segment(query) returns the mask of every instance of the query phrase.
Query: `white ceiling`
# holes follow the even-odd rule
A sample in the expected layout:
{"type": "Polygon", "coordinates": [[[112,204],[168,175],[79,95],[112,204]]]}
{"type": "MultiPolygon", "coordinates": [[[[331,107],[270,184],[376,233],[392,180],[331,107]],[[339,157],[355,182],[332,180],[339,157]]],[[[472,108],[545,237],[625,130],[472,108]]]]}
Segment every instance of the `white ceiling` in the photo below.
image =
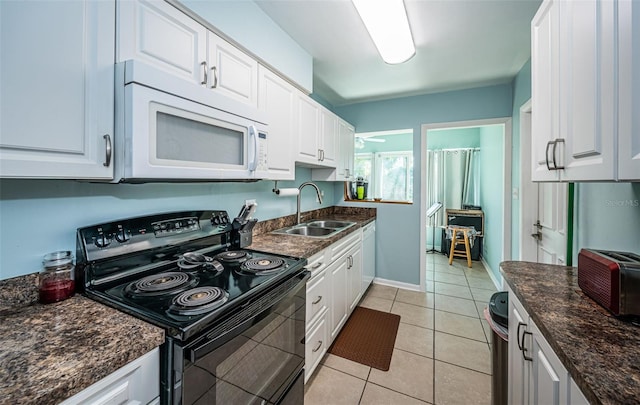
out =
{"type": "Polygon", "coordinates": [[[407,11],[416,48],[416,55],[406,63],[398,65],[387,65],[379,56],[350,0],[255,0],[259,7],[313,57],[314,92],[335,106],[360,102],[499,84],[511,81],[530,56],[530,22],[542,0],[405,0],[407,11]]]}

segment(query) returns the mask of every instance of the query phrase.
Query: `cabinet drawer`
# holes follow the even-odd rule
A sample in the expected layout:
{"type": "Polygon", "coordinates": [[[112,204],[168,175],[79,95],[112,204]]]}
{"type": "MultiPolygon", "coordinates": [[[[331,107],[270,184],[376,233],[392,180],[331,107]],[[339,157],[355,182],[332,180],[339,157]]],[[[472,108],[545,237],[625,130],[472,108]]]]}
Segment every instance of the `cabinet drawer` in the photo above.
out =
{"type": "Polygon", "coordinates": [[[343,255],[355,244],[361,241],[362,234],[362,230],[358,229],[350,235],[337,242],[329,247],[331,256],[330,259],[331,262],[335,261],[343,255]]]}
{"type": "Polygon", "coordinates": [[[329,298],[327,295],[328,291],[328,285],[325,270],[315,276],[307,283],[306,296],[306,324],[309,328],[313,323],[314,319],[323,309],[327,307],[327,303],[329,298]]]}
{"type": "Polygon", "coordinates": [[[322,314],[317,323],[314,323],[312,330],[306,335],[305,348],[305,384],[310,377],[326,352],[328,348],[327,329],[327,323],[326,321],[327,313],[326,309],[322,314]]]}
{"type": "Polygon", "coordinates": [[[308,263],[305,267],[311,274],[311,280],[318,274],[324,270],[329,263],[329,259],[327,257],[328,253],[328,249],[326,249],[320,252],[319,252],[312,256],[308,259],[308,263]]]}
{"type": "Polygon", "coordinates": [[[159,382],[159,349],[157,348],[152,351],[128,364],[72,397],[62,402],[61,405],[89,404],[124,403],[149,403],[159,396],[160,391],[159,382]]]}

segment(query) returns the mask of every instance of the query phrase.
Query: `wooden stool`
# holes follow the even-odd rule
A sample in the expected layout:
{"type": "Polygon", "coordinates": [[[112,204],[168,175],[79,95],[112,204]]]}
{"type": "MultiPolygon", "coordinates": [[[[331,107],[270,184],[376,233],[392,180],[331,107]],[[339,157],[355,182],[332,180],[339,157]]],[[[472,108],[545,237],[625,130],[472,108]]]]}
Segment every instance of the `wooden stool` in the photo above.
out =
{"type": "Polygon", "coordinates": [[[452,233],[451,242],[451,246],[449,258],[449,265],[451,265],[453,261],[454,257],[466,257],[468,266],[470,269],[472,266],[469,239],[468,233],[470,229],[466,228],[450,228],[452,233]],[[464,250],[455,248],[460,244],[464,244],[464,250]],[[458,233],[461,233],[463,237],[458,239],[458,233]]]}

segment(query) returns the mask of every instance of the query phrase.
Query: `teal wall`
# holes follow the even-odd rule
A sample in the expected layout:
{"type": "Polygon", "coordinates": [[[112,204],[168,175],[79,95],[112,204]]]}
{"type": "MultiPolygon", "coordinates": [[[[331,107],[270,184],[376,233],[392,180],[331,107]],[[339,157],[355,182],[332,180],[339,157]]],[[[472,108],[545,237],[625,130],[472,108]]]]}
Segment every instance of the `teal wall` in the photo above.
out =
{"type": "Polygon", "coordinates": [[[478,127],[470,127],[466,128],[436,129],[429,130],[427,137],[427,150],[434,150],[460,148],[475,148],[480,147],[480,136],[478,127]]]}
{"type": "MultiPolygon", "coordinates": [[[[296,210],[296,197],[277,197],[272,191],[275,182],[263,181],[252,183],[191,183],[109,184],[87,183],[63,180],[5,180],[0,180],[0,280],[39,271],[43,254],[58,250],[75,250],[75,232],[77,228],[117,219],[162,212],[186,210],[217,209],[227,210],[232,217],[237,215],[245,199],[257,199],[258,206],[255,217],[262,220],[293,214],[296,210]]],[[[302,182],[311,180],[310,169],[296,168],[296,181],[285,181],[277,183],[279,187],[298,187],[302,182]]],[[[334,184],[329,182],[316,182],[325,194],[323,206],[334,206],[334,184]]],[[[312,190],[304,189],[302,197],[302,211],[319,208],[312,190]]]]}
{"type": "Polygon", "coordinates": [[[510,84],[505,84],[464,90],[356,104],[334,108],[337,114],[355,126],[356,132],[370,132],[392,130],[400,128],[413,128],[414,172],[414,203],[409,205],[347,203],[342,200],[342,184],[336,184],[336,203],[341,205],[370,206],[377,208],[378,233],[377,238],[377,262],[376,277],[416,285],[420,284],[420,254],[424,248],[420,243],[420,210],[424,208],[421,199],[421,179],[423,175],[420,171],[421,163],[420,149],[421,145],[421,125],[424,124],[508,117],[512,115],[512,93],[510,84]]]}
{"type": "Polygon", "coordinates": [[[496,279],[500,280],[499,264],[502,260],[503,243],[504,199],[504,125],[480,126],[480,148],[481,162],[480,169],[481,175],[480,188],[481,204],[485,219],[485,236],[483,242],[483,257],[496,279]]]}
{"type": "Polygon", "coordinates": [[[576,214],[574,236],[574,266],[577,265],[577,255],[581,248],[592,248],[632,252],[640,255],[640,183],[582,183],[576,185],[576,214]]]}
{"type": "Polygon", "coordinates": [[[235,41],[307,90],[313,91],[312,67],[312,57],[290,37],[252,1],[224,0],[181,0],[179,1],[227,36],[235,41]]]}
{"type": "MultiPolygon", "coordinates": [[[[531,59],[521,69],[518,74],[512,82],[513,92],[512,133],[512,188],[521,189],[520,178],[520,171],[521,153],[530,153],[530,145],[524,145],[521,149],[520,138],[520,122],[519,111],[522,105],[531,98],[531,59]]],[[[518,258],[520,250],[518,235],[521,231],[520,217],[520,200],[512,200],[512,207],[511,225],[512,229],[512,258],[518,258]]]]}

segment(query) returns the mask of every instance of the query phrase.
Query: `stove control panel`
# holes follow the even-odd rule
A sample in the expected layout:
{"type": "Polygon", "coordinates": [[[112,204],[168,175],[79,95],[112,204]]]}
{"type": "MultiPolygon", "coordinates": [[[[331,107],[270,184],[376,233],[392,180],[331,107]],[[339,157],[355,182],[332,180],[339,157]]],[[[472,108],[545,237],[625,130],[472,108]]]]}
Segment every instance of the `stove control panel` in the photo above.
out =
{"type": "Polygon", "coordinates": [[[152,223],[152,228],[156,237],[165,237],[177,234],[196,231],[200,230],[199,219],[196,217],[189,217],[185,218],[182,218],[160,221],[152,223]]]}
{"type": "Polygon", "coordinates": [[[220,235],[220,241],[224,240],[222,235],[231,231],[231,222],[226,211],[216,210],[217,211],[193,211],[159,214],[150,216],[126,219],[78,229],[78,246],[87,260],[98,260],[155,248],[161,248],[181,244],[211,236],[220,235]]]}

